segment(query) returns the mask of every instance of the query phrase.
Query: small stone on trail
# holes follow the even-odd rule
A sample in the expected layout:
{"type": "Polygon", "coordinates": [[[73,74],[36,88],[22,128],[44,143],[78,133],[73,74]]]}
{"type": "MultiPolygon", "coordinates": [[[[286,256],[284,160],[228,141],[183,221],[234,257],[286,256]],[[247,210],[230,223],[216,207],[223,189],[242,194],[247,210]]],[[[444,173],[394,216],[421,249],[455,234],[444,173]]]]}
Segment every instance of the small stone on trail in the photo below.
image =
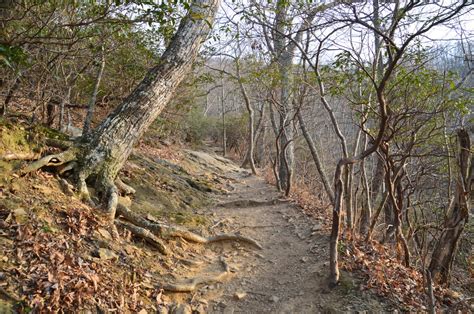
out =
{"type": "Polygon", "coordinates": [[[302,235],[303,234],[296,233],[299,239],[304,240],[306,239],[306,236],[302,235]]]}
{"type": "Polygon", "coordinates": [[[269,300],[274,303],[277,303],[279,300],[280,299],[276,296],[271,296],[269,300]]]}
{"type": "Polygon", "coordinates": [[[187,304],[178,304],[171,309],[171,314],[192,314],[192,310],[190,306],[187,304]]]}
{"type": "Polygon", "coordinates": [[[237,300],[241,300],[248,294],[245,292],[237,292],[234,294],[234,298],[237,300]]]}
{"type": "Polygon", "coordinates": [[[301,262],[305,263],[308,262],[309,258],[305,256],[306,257],[302,257],[301,260],[301,262]]]}

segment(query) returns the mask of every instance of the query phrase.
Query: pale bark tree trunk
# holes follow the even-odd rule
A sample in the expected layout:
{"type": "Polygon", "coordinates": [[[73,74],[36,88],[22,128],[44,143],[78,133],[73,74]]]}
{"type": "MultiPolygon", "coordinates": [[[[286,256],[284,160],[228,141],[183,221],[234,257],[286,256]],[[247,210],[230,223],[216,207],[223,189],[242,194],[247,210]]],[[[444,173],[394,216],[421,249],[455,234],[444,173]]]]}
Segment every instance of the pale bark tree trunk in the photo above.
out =
{"type": "MultiPolygon", "coordinates": [[[[243,96],[245,105],[249,115],[249,119],[248,142],[248,149],[246,159],[250,166],[252,172],[255,176],[257,173],[254,160],[254,137],[255,133],[254,128],[254,112],[252,104],[242,80],[242,76],[241,73],[239,57],[235,59],[236,63],[236,73],[239,87],[243,96]]],[[[240,56],[242,54],[240,46],[240,43],[238,44],[239,54],[240,56]]]]}
{"type": "Polygon", "coordinates": [[[278,101],[279,107],[280,124],[281,132],[279,139],[280,152],[279,152],[277,169],[281,187],[284,191],[289,188],[291,177],[291,173],[293,169],[294,153],[294,146],[292,142],[293,132],[291,121],[289,121],[292,104],[291,98],[292,76],[292,64],[295,47],[294,45],[289,45],[287,37],[287,32],[288,24],[292,22],[288,20],[288,4],[282,0],[276,2],[275,30],[273,37],[274,48],[276,55],[276,62],[278,66],[279,76],[280,93],[278,101]]]}
{"type": "Polygon", "coordinates": [[[225,93],[224,82],[222,78],[221,80],[221,99],[222,121],[222,142],[223,156],[225,157],[227,154],[227,143],[226,126],[226,122],[225,103],[225,93]]]}
{"type": "Polygon", "coordinates": [[[292,121],[290,121],[291,107],[291,85],[292,81],[290,77],[291,76],[292,60],[291,56],[283,56],[280,60],[280,68],[281,82],[280,105],[279,111],[280,115],[280,127],[283,129],[279,140],[280,142],[280,155],[278,168],[280,180],[283,190],[287,190],[290,184],[289,182],[292,174],[294,162],[294,146],[292,142],[293,134],[292,121]]]}
{"type": "Polygon", "coordinates": [[[384,165],[383,160],[380,156],[376,155],[375,154],[376,162],[375,172],[373,175],[371,182],[371,202],[374,203],[376,202],[379,192],[383,186],[384,170],[384,165]]]}
{"type": "Polygon", "coordinates": [[[312,137],[309,133],[306,127],[306,124],[300,110],[299,109],[297,116],[301,129],[309,148],[314,162],[324,187],[327,195],[331,202],[334,203],[334,193],[333,191],[325,170],[322,163],[320,156],[312,137]]]}
{"type": "Polygon", "coordinates": [[[105,56],[104,47],[102,44],[101,49],[101,61],[98,73],[97,74],[92,94],[89,102],[88,109],[86,117],[84,121],[83,130],[83,135],[88,135],[86,134],[90,133],[91,125],[98,93],[103,74],[105,67],[106,61],[105,56]]]}
{"type": "Polygon", "coordinates": [[[256,152],[255,161],[258,166],[261,167],[264,165],[264,161],[266,136],[267,127],[265,121],[265,105],[263,102],[260,112],[259,120],[257,124],[257,129],[255,138],[256,148],[256,152]]]}
{"type": "Polygon", "coordinates": [[[279,191],[282,191],[282,188],[278,170],[278,166],[280,163],[280,151],[279,147],[280,147],[279,141],[280,133],[278,123],[277,125],[276,115],[274,111],[273,104],[269,103],[270,109],[270,119],[274,133],[275,137],[275,151],[276,149],[275,158],[273,162],[272,160],[272,168],[276,182],[276,185],[279,191]]]}
{"type": "Polygon", "coordinates": [[[70,102],[71,94],[72,90],[72,86],[69,86],[67,90],[66,95],[64,99],[62,99],[60,106],[59,122],[59,126],[58,126],[60,131],[64,131],[65,130],[64,125],[64,120],[65,106],[69,104],[70,102]]]}
{"type": "Polygon", "coordinates": [[[471,179],[473,174],[471,173],[471,145],[469,135],[466,130],[462,129],[458,131],[459,155],[459,173],[456,187],[456,191],[454,205],[452,209],[448,214],[444,224],[444,228],[432,254],[429,270],[435,283],[445,284],[449,283],[452,267],[461,234],[469,218],[469,211],[471,204],[470,194],[472,193],[471,179]]]}
{"type": "MultiPolygon", "coordinates": [[[[370,224],[370,220],[372,216],[372,205],[369,184],[367,176],[366,165],[365,160],[360,163],[361,178],[363,187],[363,195],[365,192],[365,197],[362,202],[362,205],[359,230],[360,234],[364,235],[368,234],[370,224]]],[[[369,141],[368,137],[366,134],[365,137],[364,146],[363,151],[367,148],[369,141]]]]}
{"type": "Polygon", "coordinates": [[[118,199],[118,192],[114,182],[118,173],[128,158],[135,144],[142,135],[161,112],[173,95],[175,90],[185,76],[189,72],[203,42],[208,34],[219,4],[219,0],[195,0],[191,6],[190,11],[183,19],[175,35],[156,66],[150,69],[142,81],[120,106],[115,109],[97,128],[94,132],[82,137],[78,143],[73,148],[57,155],[47,156],[28,166],[24,171],[29,172],[46,165],[59,165],[71,162],[76,164],[74,169],[79,193],[85,201],[91,201],[86,184],[86,179],[90,178],[94,180],[95,187],[102,204],[106,205],[107,210],[112,218],[114,217],[118,199]]]}

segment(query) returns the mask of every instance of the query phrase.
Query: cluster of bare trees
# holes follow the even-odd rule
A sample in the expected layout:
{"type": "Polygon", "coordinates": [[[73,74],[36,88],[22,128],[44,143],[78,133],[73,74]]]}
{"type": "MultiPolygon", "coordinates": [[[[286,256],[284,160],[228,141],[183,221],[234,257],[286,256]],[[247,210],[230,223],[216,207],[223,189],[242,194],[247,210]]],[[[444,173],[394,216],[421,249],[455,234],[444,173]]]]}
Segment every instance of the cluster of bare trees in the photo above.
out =
{"type": "Polygon", "coordinates": [[[397,248],[401,263],[429,270],[436,283],[449,283],[450,272],[469,214],[470,166],[469,124],[464,116],[470,109],[469,88],[472,65],[471,38],[462,21],[472,12],[472,3],[468,1],[444,1],[433,3],[422,1],[328,1],[324,3],[303,3],[257,1],[226,4],[220,20],[223,27],[219,33],[224,44],[213,51],[207,68],[230,79],[228,90],[235,90],[249,117],[248,138],[244,164],[249,164],[254,172],[255,145],[267,128],[274,131],[258,147],[265,147],[267,165],[272,168],[279,189],[289,195],[293,182],[308,177],[308,167],[301,160],[310,156],[314,165],[311,169],[312,178],[316,178],[315,193],[323,191],[332,208],[333,220],[331,243],[330,284],[335,285],[339,281],[338,258],[339,235],[345,229],[357,238],[369,240],[377,239],[397,248]],[[457,43],[438,43],[430,37],[441,32],[457,43]],[[211,66],[217,60],[226,67],[211,66]]]}
{"type": "Polygon", "coordinates": [[[1,87],[2,99],[0,105],[0,112],[4,115],[19,109],[34,120],[64,130],[69,126],[84,127],[87,134],[94,116],[94,108],[97,103],[106,108],[112,108],[118,105],[132,90],[158,56],[158,52],[151,49],[163,39],[154,26],[144,31],[140,26],[153,15],[142,10],[130,11],[137,5],[130,1],[128,5],[114,4],[110,2],[81,4],[74,2],[7,1],[1,8],[1,35],[0,44],[2,48],[1,87]],[[8,108],[12,104],[16,104],[17,108],[8,108]],[[156,39],[148,36],[147,32],[154,35],[156,39]]]}

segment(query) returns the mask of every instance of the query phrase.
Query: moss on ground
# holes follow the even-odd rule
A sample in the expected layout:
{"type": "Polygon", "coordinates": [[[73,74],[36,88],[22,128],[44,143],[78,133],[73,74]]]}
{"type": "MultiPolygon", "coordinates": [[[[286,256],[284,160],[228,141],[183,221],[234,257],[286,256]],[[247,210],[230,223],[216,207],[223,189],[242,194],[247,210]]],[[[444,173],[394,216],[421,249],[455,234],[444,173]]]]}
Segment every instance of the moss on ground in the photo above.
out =
{"type": "Polygon", "coordinates": [[[35,147],[35,145],[32,146],[28,140],[29,136],[29,132],[22,126],[18,126],[10,124],[7,120],[1,119],[0,122],[0,154],[13,153],[27,153],[32,152],[35,147]]]}
{"type": "Polygon", "coordinates": [[[126,168],[127,169],[128,178],[123,178],[126,182],[136,189],[137,192],[131,208],[135,211],[145,215],[150,214],[159,219],[165,220],[190,227],[206,226],[209,220],[195,212],[199,209],[210,206],[213,202],[212,192],[220,190],[216,185],[202,178],[195,177],[178,165],[159,159],[154,160],[148,157],[135,155],[130,159],[126,168]]]}

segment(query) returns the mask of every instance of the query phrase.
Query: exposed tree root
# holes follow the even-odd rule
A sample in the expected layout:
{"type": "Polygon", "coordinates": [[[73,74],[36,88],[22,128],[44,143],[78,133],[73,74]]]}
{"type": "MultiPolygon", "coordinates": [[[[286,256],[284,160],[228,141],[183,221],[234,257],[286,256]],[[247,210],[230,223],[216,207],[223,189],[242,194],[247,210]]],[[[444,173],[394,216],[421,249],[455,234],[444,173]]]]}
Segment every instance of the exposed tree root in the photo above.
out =
{"type": "Polygon", "coordinates": [[[0,156],[0,160],[6,161],[23,160],[34,160],[39,158],[41,156],[37,153],[8,153],[0,156]]]}
{"type": "Polygon", "coordinates": [[[122,181],[120,177],[117,176],[116,181],[115,179],[115,184],[119,190],[123,192],[123,194],[128,195],[132,195],[136,193],[136,190],[122,181]]]}
{"type": "Polygon", "coordinates": [[[56,176],[56,178],[58,181],[61,187],[61,188],[66,195],[70,196],[74,195],[73,188],[73,186],[66,180],[58,176],[56,176]]]}
{"type": "Polygon", "coordinates": [[[199,285],[212,283],[217,282],[221,282],[224,278],[230,274],[230,269],[228,265],[225,260],[221,258],[221,262],[223,265],[224,271],[212,276],[205,276],[189,279],[179,283],[172,283],[174,284],[167,283],[161,284],[161,288],[166,291],[173,292],[192,292],[196,290],[199,285]]]}
{"type": "Polygon", "coordinates": [[[116,211],[118,203],[118,197],[119,195],[117,187],[112,183],[108,183],[107,187],[106,188],[106,192],[105,197],[106,195],[105,201],[102,203],[106,203],[106,211],[110,219],[110,221],[114,221],[114,219],[116,215],[116,211]]]}
{"type": "Polygon", "coordinates": [[[159,223],[151,222],[140,216],[134,213],[130,209],[120,204],[117,207],[117,214],[122,215],[127,220],[136,225],[149,230],[154,234],[161,237],[179,237],[191,242],[206,244],[224,241],[238,241],[247,243],[261,250],[262,246],[255,240],[247,237],[235,234],[224,234],[208,237],[209,238],[204,237],[178,226],[171,226],[159,223]]]}
{"type": "Polygon", "coordinates": [[[159,252],[165,255],[167,255],[170,253],[169,250],[163,242],[163,241],[154,235],[153,233],[146,229],[137,226],[127,222],[117,220],[115,221],[116,225],[117,225],[127,229],[128,230],[134,235],[145,240],[150,244],[156,248],[157,248],[159,252]]]}
{"type": "Polygon", "coordinates": [[[95,203],[93,202],[86,184],[86,178],[84,174],[83,173],[79,173],[78,175],[78,179],[76,184],[76,188],[79,195],[79,197],[82,201],[91,206],[95,206],[95,203]]]}
{"type": "Polygon", "coordinates": [[[73,161],[72,161],[65,164],[58,166],[58,172],[59,174],[63,174],[68,171],[73,170],[78,166],[77,162],[73,161]]]}
{"type": "Polygon", "coordinates": [[[202,265],[205,262],[198,260],[193,260],[181,258],[177,258],[178,261],[184,265],[191,266],[193,267],[202,265]]]}
{"type": "Polygon", "coordinates": [[[39,159],[31,163],[21,170],[19,171],[23,175],[35,171],[45,166],[59,166],[74,160],[76,159],[76,150],[70,149],[61,153],[53,155],[49,155],[39,159]]]}
{"type": "Polygon", "coordinates": [[[206,238],[202,238],[202,242],[197,241],[195,242],[202,243],[212,243],[224,241],[235,241],[244,242],[252,245],[261,250],[263,248],[256,240],[243,236],[236,234],[222,234],[218,235],[206,238]]]}

